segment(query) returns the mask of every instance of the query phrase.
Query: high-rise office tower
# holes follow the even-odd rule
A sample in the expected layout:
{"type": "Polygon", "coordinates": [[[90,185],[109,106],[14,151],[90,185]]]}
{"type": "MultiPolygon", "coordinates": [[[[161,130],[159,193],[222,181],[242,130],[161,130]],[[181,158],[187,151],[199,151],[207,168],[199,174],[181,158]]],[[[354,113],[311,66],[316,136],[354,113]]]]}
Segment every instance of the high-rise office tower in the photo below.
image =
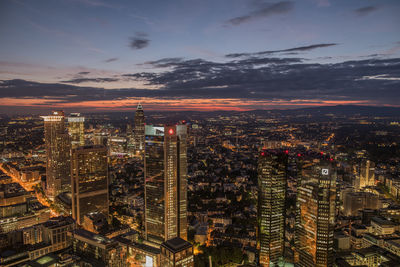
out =
{"type": "Polygon", "coordinates": [[[296,223],[296,248],[298,255],[298,266],[305,267],[312,267],[333,266],[333,235],[335,223],[336,191],[336,172],[330,159],[314,159],[307,162],[303,162],[301,178],[301,184],[298,188],[297,197],[297,213],[298,219],[296,223]]]}
{"type": "Polygon", "coordinates": [[[141,104],[139,103],[136,110],[134,120],[134,139],[135,149],[140,151],[144,150],[145,142],[145,120],[143,108],[141,104]]]}
{"type": "Polygon", "coordinates": [[[76,148],[80,146],[84,146],[85,145],[84,132],[84,124],[85,118],[78,113],[71,113],[69,117],[67,118],[68,120],[68,132],[70,137],[71,145],[71,149],[76,148]]]}
{"type": "Polygon", "coordinates": [[[283,259],[284,249],[285,223],[286,175],[288,156],[284,151],[271,149],[262,151],[259,157],[258,164],[258,186],[259,190],[258,195],[258,242],[260,253],[260,266],[277,266],[279,260],[283,259]]]}
{"type": "Polygon", "coordinates": [[[102,212],[107,218],[109,209],[108,196],[108,174],[107,151],[106,147],[99,145],[93,145],[76,148],[72,150],[71,171],[72,197],[72,217],[76,220],[78,224],[82,224],[85,215],[94,212],[102,212]]]}
{"type": "Polygon", "coordinates": [[[131,123],[128,123],[126,127],[126,131],[127,149],[127,153],[131,155],[135,153],[135,141],[133,133],[133,131],[131,123]]]}
{"type": "Polygon", "coordinates": [[[187,157],[186,147],[187,139],[187,129],[186,125],[177,125],[157,127],[146,125],[145,130],[146,135],[145,156],[145,233],[147,240],[159,243],[175,237],[180,237],[187,240],[187,157]]]}
{"type": "Polygon", "coordinates": [[[65,127],[64,111],[53,111],[51,115],[41,117],[44,119],[44,126],[45,142],[47,162],[46,167],[46,194],[50,199],[54,199],[59,193],[70,191],[70,143],[68,134],[65,127]]]}

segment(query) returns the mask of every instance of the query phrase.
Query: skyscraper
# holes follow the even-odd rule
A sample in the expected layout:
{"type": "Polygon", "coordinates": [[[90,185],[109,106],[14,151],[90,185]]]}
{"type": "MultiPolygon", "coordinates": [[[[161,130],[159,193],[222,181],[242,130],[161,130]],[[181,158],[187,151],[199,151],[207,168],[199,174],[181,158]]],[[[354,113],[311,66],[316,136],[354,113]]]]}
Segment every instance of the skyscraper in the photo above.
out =
{"type": "Polygon", "coordinates": [[[109,208],[108,199],[108,174],[107,151],[106,147],[99,145],[92,145],[77,148],[72,150],[71,180],[72,186],[72,215],[79,225],[83,223],[84,215],[93,212],[101,212],[107,217],[109,208]]]}
{"type": "Polygon", "coordinates": [[[133,131],[131,123],[128,123],[126,127],[126,132],[127,148],[127,152],[129,155],[133,155],[135,152],[135,141],[133,133],[133,131]]]}
{"type": "Polygon", "coordinates": [[[44,120],[44,125],[45,143],[47,160],[46,169],[46,194],[50,199],[54,199],[59,193],[70,191],[70,145],[68,133],[66,131],[64,119],[64,111],[53,111],[51,115],[47,116],[41,116],[44,120]]]}
{"type": "Polygon", "coordinates": [[[145,130],[146,135],[145,156],[145,233],[147,240],[159,243],[175,237],[180,237],[186,240],[187,236],[187,170],[186,147],[187,129],[186,125],[177,125],[157,127],[146,125],[145,130]]]}
{"type": "Polygon", "coordinates": [[[84,124],[85,118],[82,116],[80,116],[80,113],[71,113],[69,117],[68,118],[68,132],[70,137],[71,145],[71,149],[76,148],[80,146],[84,146],[85,145],[84,132],[84,124]]]}
{"type": "Polygon", "coordinates": [[[285,205],[286,185],[286,173],[288,157],[285,152],[278,150],[263,150],[259,156],[258,167],[258,186],[259,190],[258,195],[258,242],[260,253],[260,266],[273,266],[278,264],[279,260],[283,258],[284,248],[285,205]]]}
{"type": "Polygon", "coordinates": [[[140,151],[144,150],[145,142],[145,120],[143,108],[141,104],[139,103],[136,110],[134,120],[134,139],[135,149],[140,151]]]}
{"type": "Polygon", "coordinates": [[[302,170],[301,184],[298,188],[297,205],[298,218],[296,228],[296,240],[297,251],[299,258],[298,266],[307,267],[312,267],[333,266],[333,235],[335,223],[336,191],[336,172],[330,160],[323,159],[319,160],[315,159],[303,163],[302,170]]]}

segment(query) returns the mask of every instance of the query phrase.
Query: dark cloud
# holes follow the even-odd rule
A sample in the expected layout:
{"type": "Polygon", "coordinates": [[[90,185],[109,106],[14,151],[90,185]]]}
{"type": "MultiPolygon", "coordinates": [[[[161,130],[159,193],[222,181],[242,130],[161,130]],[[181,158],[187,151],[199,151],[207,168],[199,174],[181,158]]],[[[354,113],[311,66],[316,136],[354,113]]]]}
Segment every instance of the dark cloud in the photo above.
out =
{"type": "Polygon", "coordinates": [[[136,50],[145,48],[146,47],[150,44],[150,40],[147,38],[147,34],[142,32],[137,32],[134,37],[131,38],[130,45],[131,48],[136,50]]]}
{"type": "Polygon", "coordinates": [[[87,87],[57,83],[49,84],[18,80],[10,80],[0,81],[0,97],[25,98],[41,98],[45,101],[51,99],[66,103],[86,101],[105,100],[119,100],[134,97],[150,97],[167,99],[214,98],[223,99],[227,97],[246,100],[314,100],[364,100],[379,104],[391,104],[396,105],[400,96],[399,88],[400,84],[400,58],[388,59],[370,59],[326,64],[308,63],[300,58],[249,58],[220,63],[201,59],[185,60],[178,58],[172,58],[149,62],[150,66],[157,66],[161,65],[167,69],[163,72],[150,72],[134,73],[121,75],[118,79],[139,80],[150,85],[156,86],[160,89],[140,89],[136,88],[110,89],[87,87]]]}
{"type": "Polygon", "coordinates": [[[175,58],[166,58],[154,61],[148,61],[137,65],[151,65],[155,67],[163,68],[168,67],[175,66],[180,63],[183,62],[183,58],[178,58],[179,57],[175,58]]]}
{"type": "Polygon", "coordinates": [[[107,63],[113,62],[118,60],[118,58],[110,58],[103,61],[107,63]]]}
{"type": "Polygon", "coordinates": [[[279,1],[281,2],[271,3],[265,3],[259,4],[257,9],[245,15],[233,18],[229,20],[228,21],[229,24],[234,25],[238,25],[258,18],[271,16],[271,15],[287,13],[293,9],[294,3],[291,1],[279,1]]]}
{"type": "Polygon", "coordinates": [[[85,71],[84,72],[80,72],[76,74],[78,75],[86,75],[90,73],[91,72],[85,71]]]}
{"type": "Polygon", "coordinates": [[[354,10],[354,13],[359,16],[364,16],[370,14],[370,13],[375,11],[379,8],[376,6],[367,6],[365,7],[364,7],[354,10]]]}
{"type": "Polygon", "coordinates": [[[71,96],[79,96],[79,98],[84,98],[85,95],[96,95],[103,91],[99,88],[81,87],[76,86],[57,83],[41,83],[22,80],[18,79],[12,80],[6,80],[0,81],[0,97],[25,98],[44,98],[48,97],[54,99],[67,99],[71,100],[71,96]]]}
{"type": "Polygon", "coordinates": [[[127,74],[123,74],[122,77],[126,77],[127,78],[136,80],[141,81],[147,81],[152,79],[153,78],[157,77],[157,74],[153,73],[149,73],[143,72],[141,73],[127,74]]]}
{"type": "Polygon", "coordinates": [[[87,82],[94,82],[98,83],[109,82],[114,82],[120,80],[116,78],[73,78],[75,79],[61,81],[59,82],[66,83],[70,83],[77,84],[87,82]]]}
{"type": "MultiPolygon", "coordinates": [[[[307,51],[319,48],[334,46],[339,45],[335,43],[324,43],[320,44],[316,44],[305,46],[298,47],[280,50],[274,50],[264,51],[253,53],[236,53],[230,54],[224,55],[229,58],[233,58],[253,56],[258,56],[271,54],[285,52],[286,52],[307,51]]],[[[286,53],[289,54],[293,54],[291,53],[286,53]]]]}

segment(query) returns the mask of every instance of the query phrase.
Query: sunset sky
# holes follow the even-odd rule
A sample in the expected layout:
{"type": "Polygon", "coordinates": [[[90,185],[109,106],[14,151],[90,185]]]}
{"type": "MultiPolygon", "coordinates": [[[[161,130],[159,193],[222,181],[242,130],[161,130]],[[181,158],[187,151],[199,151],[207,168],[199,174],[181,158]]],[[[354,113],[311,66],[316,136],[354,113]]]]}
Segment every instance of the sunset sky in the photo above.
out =
{"type": "Polygon", "coordinates": [[[146,110],[241,110],[302,107],[325,105],[352,104],[382,106],[400,106],[400,0],[306,0],[284,1],[240,0],[120,0],[116,1],[96,0],[1,0],[0,8],[0,112],[40,111],[54,108],[81,111],[132,111],[140,100],[146,110]]]}

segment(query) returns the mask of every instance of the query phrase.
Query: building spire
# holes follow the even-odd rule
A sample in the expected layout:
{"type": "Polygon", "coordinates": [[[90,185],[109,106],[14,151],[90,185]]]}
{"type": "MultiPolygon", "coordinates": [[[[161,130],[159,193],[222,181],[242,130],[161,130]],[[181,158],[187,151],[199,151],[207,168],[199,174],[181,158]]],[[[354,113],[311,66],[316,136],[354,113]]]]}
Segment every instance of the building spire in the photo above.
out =
{"type": "Polygon", "coordinates": [[[137,107],[137,110],[143,110],[143,108],[140,102],[139,103],[137,107]]]}

